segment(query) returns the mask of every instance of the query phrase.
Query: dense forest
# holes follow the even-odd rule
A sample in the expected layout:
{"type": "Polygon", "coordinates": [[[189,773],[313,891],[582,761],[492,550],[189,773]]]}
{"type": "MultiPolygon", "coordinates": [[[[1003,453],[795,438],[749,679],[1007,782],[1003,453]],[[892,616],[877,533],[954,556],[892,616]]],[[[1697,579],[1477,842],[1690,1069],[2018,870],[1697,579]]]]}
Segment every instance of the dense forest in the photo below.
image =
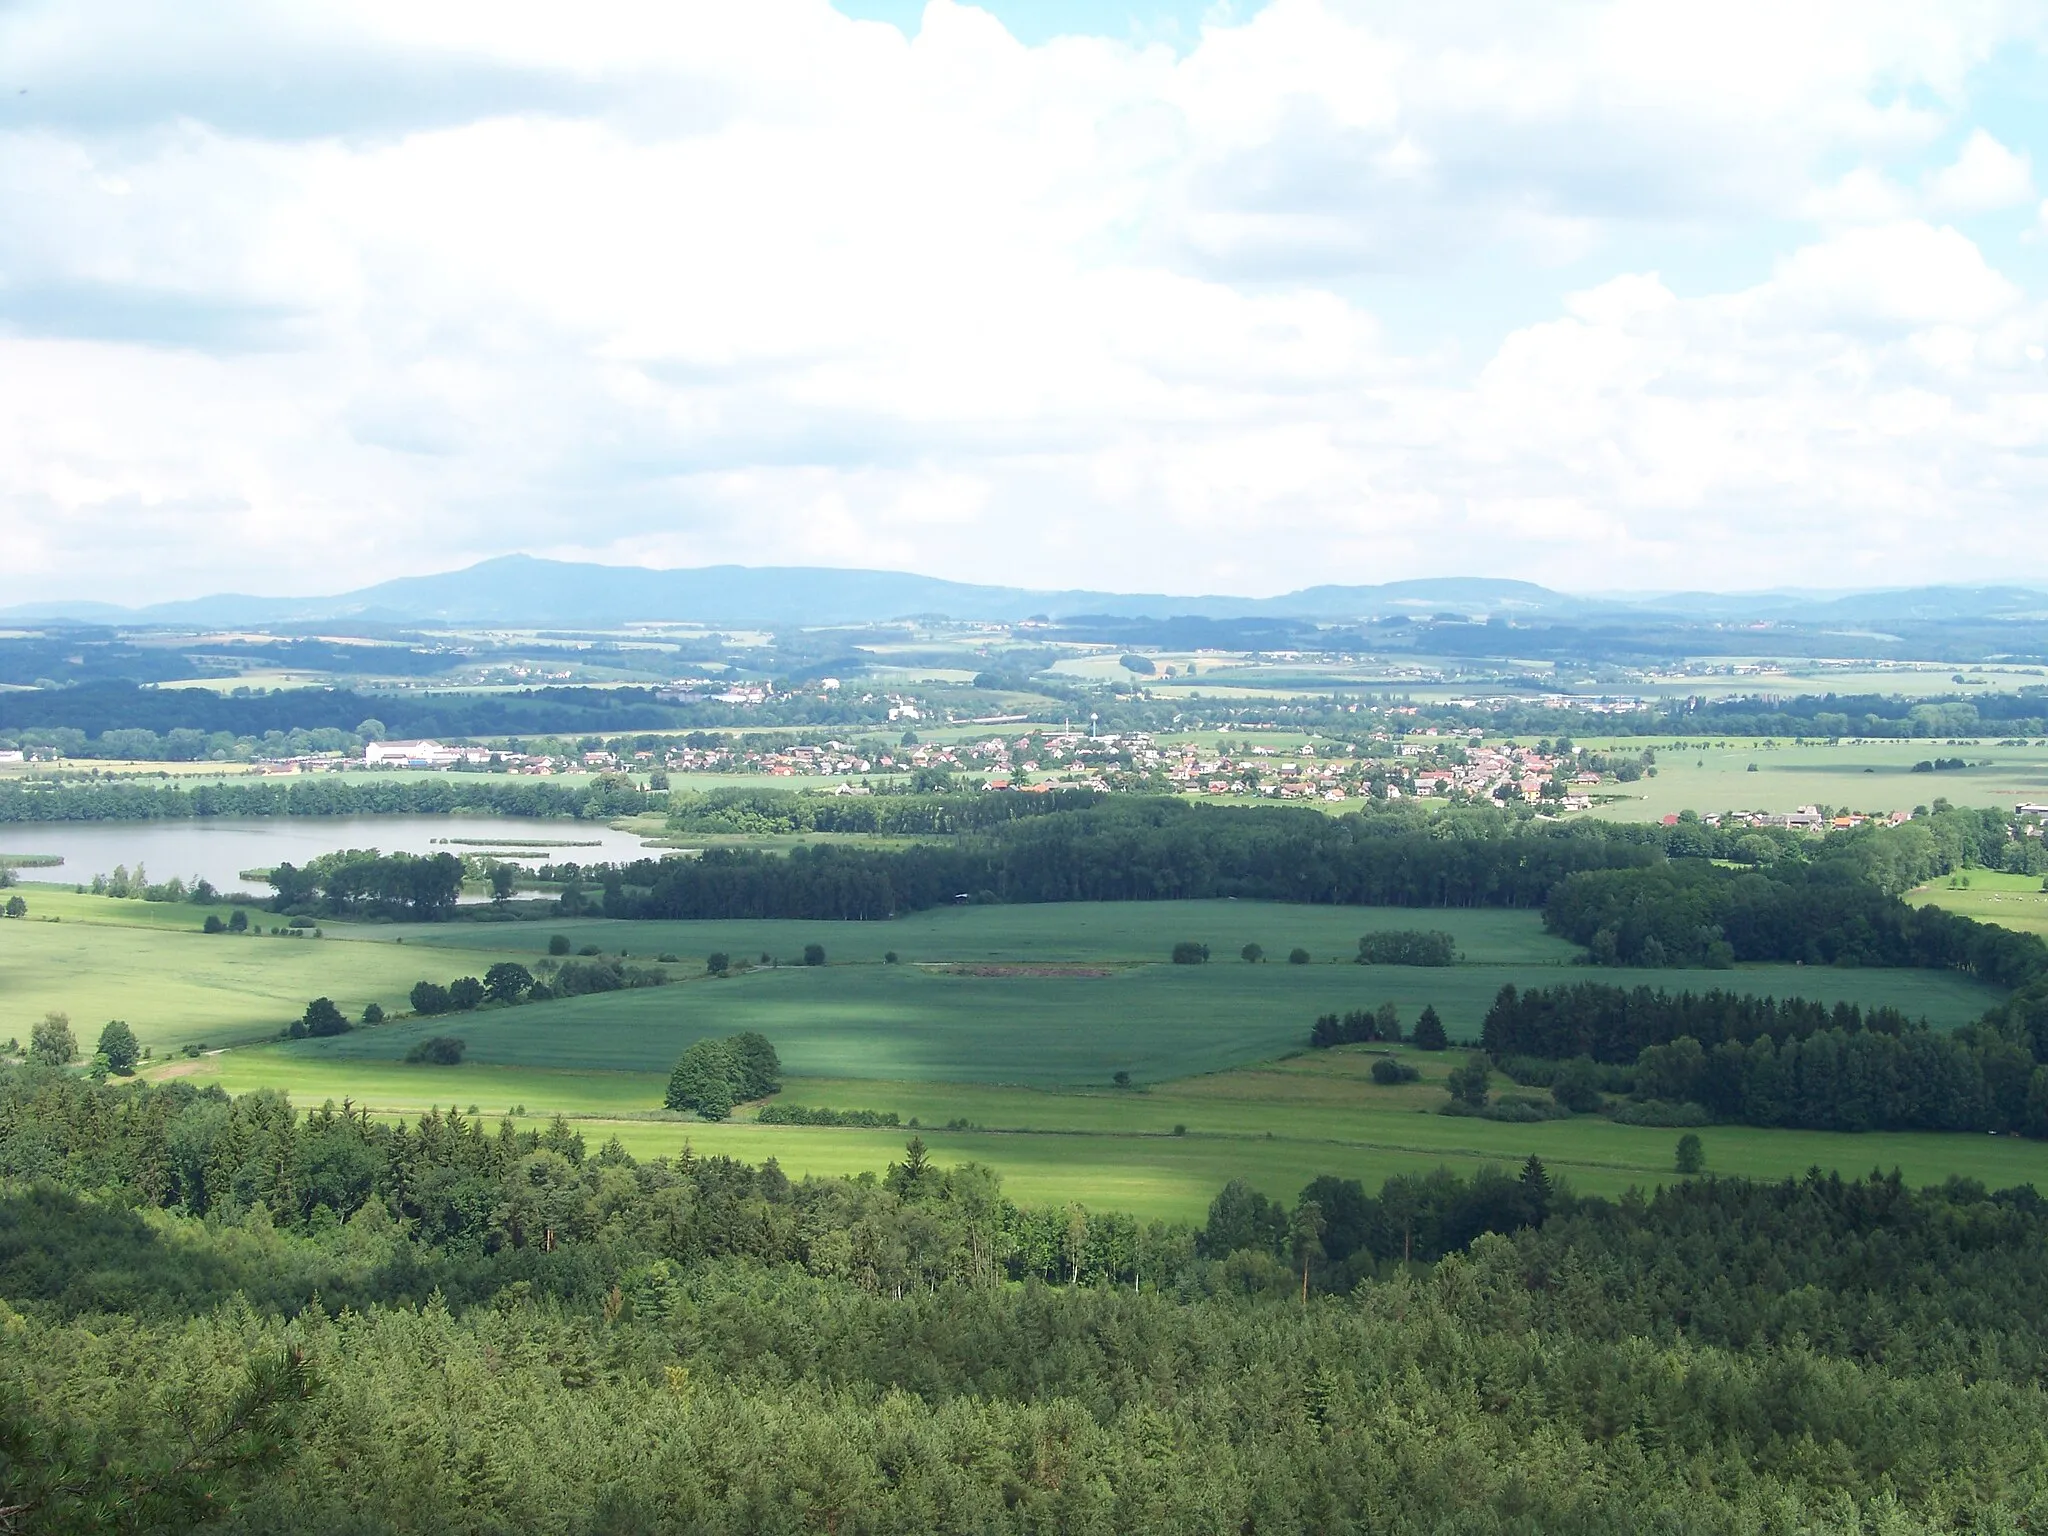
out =
{"type": "Polygon", "coordinates": [[[2036,979],[1971,1026],[1943,1035],[1886,1007],[1869,1009],[1712,992],[1700,996],[1587,984],[1542,989],[1503,987],[1483,1022],[1482,1046],[1520,1080],[1552,1083],[1555,1072],[1523,1070],[1524,1060],[1583,1062],[1575,1081],[1591,1081],[1595,1064],[1633,1066],[1628,1079],[1635,1101],[1656,1107],[1633,1117],[1666,1124],[1725,1122],[1804,1129],[1989,1131],[2048,1139],[2048,979],[2036,979]]]}
{"type": "Polygon", "coordinates": [[[435,815],[458,811],[488,812],[505,816],[611,818],[635,814],[661,804],[623,775],[602,776],[587,787],[483,775],[450,774],[352,783],[320,774],[268,781],[207,781],[188,787],[109,779],[88,783],[0,781],[0,823],[290,816],[435,815]]]}
{"type": "Polygon", "coordinates": [[[690,861],[643,861],[605,874],[607,915],[661,918],[759,916],[872,919],[959,899],[1024,902],[1232,897],[1362,905],[1538,907],[1561,878],[1577,871],[1647,865],[1658,859],[1657,829],[1530,823],[1490,811],[1425,816],[1386,812],[1333,817],[1307,808],[1228,808],[1130,796],[1005,821],[949,843],[888,850],[821,847],[785,856],[717,849],[690,861]]]}
{"type": "Polygon", "coordinates": [[[302,1116],[277,1097],[91,1083],[23,1070],[0,1080],[0,1488],[12,1530],[726,1531],[1773,1531],[2027,1528],[2047,1514],[2048,1208],[2031,1190],[1905,1189],[1897,1179],[1695,1180],[1616,1202],[1578,1197],[1544,1170],[1311,1183],[1287,1206],[1233,1182],[1194,1229],[1063,1207],[1019,1209],[984,1169],[934,1167],[915,1143],[881,1176],[822,1181],[690,1154],[645,1163],[558,1126],[537,1136],[444,1113],[388,1128],[332,1107],[302,1116]]]}

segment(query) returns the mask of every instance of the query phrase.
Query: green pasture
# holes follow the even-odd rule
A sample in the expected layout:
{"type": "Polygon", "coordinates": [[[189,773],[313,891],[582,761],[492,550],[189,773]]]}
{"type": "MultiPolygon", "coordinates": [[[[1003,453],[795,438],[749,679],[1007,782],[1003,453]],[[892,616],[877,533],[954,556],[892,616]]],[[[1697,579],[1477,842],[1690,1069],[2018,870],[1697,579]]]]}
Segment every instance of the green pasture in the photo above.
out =
{"type": "Polygon", "coordinates": [[[48,1011],[65,1011],[88,1044],[108,1018],[127,1019],[143,1044],[161,1054],[189,1042],[225,1043],[269,1036],[300,1015],[310,997],[332,995],[354,1014],[372,997],[398,1006],[422,969],[417,958],[403,946],[342,945],[326,940],[199,934],[130,923],[39,922],[32,918],[0,924],[0,1035],[27,1040],[30,1026],[48,1011]]]}
{"type": "Polygon", "coordinates": [[[1577,956],[1577,947],[1545,933],[1535,911],[1338,907],[1227,901],[1027,904],[949,907],[868,923],[773,920],[658,922],[574,919],[519,925],[448,924],[329,930],[380,939],[403,935],[409,943],[462,948],[503,947],[544,954],[550,935],[564,933],[577,948],[596,943],[608,954],[676,954],[694,967],[713,951],[741,957],[796,959],[808,943],[821,943],[833,961],[877,963],[891,950],[908,962],[1032,962],[1123,963],[1167,960],[1177,941],[1208,943],[1216,965],[1244,966],[1239,956],[1246,943],[1260,943],[1270,965],[1283,965],[1292,947],[1307,948],[1316,963],[1349,962],[1363,933],[1393,929],[1439,929],[1452,933],[1466,960],[1477,963],[1566,964],[1577,956]]]}
{"type": "MultiPolygon", "coordinates": [[[[297,1017],[310,997],[330,996],[353,1018],[370,1000],[399,1012],[414,981],[481,974],[502,957],[536,964],[552,934],[645,962],[675,953],[677,985],[467,1015],[460,1024],[483,1062],[656,1071],[696,1037],[755,1027],[775,1039],[796,1072],[849,1077],[1044,1083],[1102,1082],[1119,1069],[1153,1082],[1252,1061],[1298,1044],[1318,1013],[1394,1002],[1411,1022],[1424,1004],[1434,1004],[1454,1036],[1472,1036],[1498,988],[1586,981],[1699,990],[1716,987],[1896,1006],[1947,1028],[1977,1016],[1996,995],[1960,977],[1936,972],[1749,967],[1728,971],[1594,971],[1569,966],[1574,948],[1545,934],[1535,913],[1315,907],[1246,902],[1076,904],[948,908],[880,923],[623,923],[599,919],[422,925],[330,924],[319,939],[201,934],[206,908],[96,897],[30,884],[28,920],[0,922],[0,1034],[21,1037],[46,1010],[66,1011],[82,1029],[121,1016],[160,1054],[192,1040],[220,1044],[269,1036],[297,1017]],[[1360,967],[1346,960],[1369,928],[1442,927],[1457,936],[1465,962],[1451,968],[1360,967]],[[794,959],[812,942],[826,947],[828,966],[763,968],[720,981],[702,977],[705,954],[794,959]],[[1161,963],[1178,940],[1208,942],[1216,959],[1195,968],[1161,963]],[[1269,961],[1253,966],[1236,957],[1248,941],[1264,945],[1269,961]],[[1299,943],[1318,963],[1292,967],[1282,957],[1299,943]]],[[[399,1036],[431,1029],[421,1022],[309,1045],[353,1057],[402,1054],[399,1036]]]]}
{"type": "Polygon", "coordinates": [[[1705,813],[1735,809],[1786,813],[1805,805],[1828,805],[1840,811],[1883,812],[1908,810],[1944,797],[1955,805],[2010,808],[2015,803],[2048,799],[2048,741],[2003,748],[1990,738],[1957,745],[1933,740],[1796,745],[1734,740],[1725,745],[1622,738],[1610,743],[1583,742],[1599,749],[1631,753],[1655,745],[1657,776],[1626,784],[1602,784],[1595,794],[1615,798],[1596,805],[1590,815],[1607,819],[1645,820],[1690,809],[1705,813]],[[1914,774],[1914,762],[1960,756],[1973,765],[1966,769],[1914,774]]]}
{"type": "MultiPolygon", "coordinates": [[[[1148,1216],[1198,1220],[1223,1182],[1241,1176],[1275,1196],[1291,1197],[1310,1178],[1329,1172],[1375,1184],[1391,1175],[1449,1167],[1466,1175],[1489,1162],[1512,1166],[1533,1153],[1584,1192],[1611,1194],[1669,1179],[1677,1131],[1623,1126],[1593,1116],[1522,1126],[1438,1116],[1442,1075],[1462,1058],[1403,1052],[1426,1076],[1421,1084],[1383,1089],[1367,1076],[1373,1048],[1312,1052],[1136,1091],[1036,1089],[1001,1085],[790,1077],[780,1099],[810,1106],[895,1110],[907,1124],[887,1130],[767,1126],[742,1117],[717,1125],[657,1113],[662,1075],[568,1071],[468,1063],[451,1069],[346,1061],[268,1045],[172,1066],[237,1091],[283,1087],[302,1105],[347,1098],[382,1115],[409,1116],[435,1105],[472,1106],[491,1119],[522,1105],[529,1125],[558,1109],[572,1116],[592,1147],[614,1134],[634,1155],[725,1154],[756,1163],[773,1156],[793,1176],[879,1172],[916,1133],[943,1165],[974,1160],[998,1169],[1011,1196],[1025,1203],[1071,1201],[1148,1216]]],[[[1964,1174],[1999,1188],[2041,1179],[2043,1149],[2015,1138],[1952,1135],[1838,1134],[1712,1127],[1702,1130],[1710,1171],[1769,1177],[1796,1175],[1815,1165],[1850,1173],[1897,1166],[1916,1184],[1964,1174]]]]}
{"type": "Polygon", "coordinates": [[[1915,905],[1937,906],[1960,915],[2048,938],[2048,893],[2040,876],[2027,876],[1973,869],[1961,878],[1967,885],[1952,885],[1948,879],[1934,881],[1906,893],[1904,899],[1915,905]]]}

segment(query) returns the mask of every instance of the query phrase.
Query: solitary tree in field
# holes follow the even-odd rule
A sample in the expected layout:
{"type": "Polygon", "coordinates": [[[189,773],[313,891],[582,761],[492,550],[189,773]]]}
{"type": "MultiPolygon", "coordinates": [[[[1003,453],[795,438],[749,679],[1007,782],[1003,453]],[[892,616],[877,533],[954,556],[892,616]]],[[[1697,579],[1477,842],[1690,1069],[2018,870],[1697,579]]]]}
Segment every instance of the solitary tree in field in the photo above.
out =
{"type": "Polygon", "coordinates": [[[1688,1132],[1680,1138],[1676,1150],[1676,1169],[1680,1174],[1691,1175],[1699,1173],[1704,1167],[1703,1145],[1700,1136],[1688,1132]]]}
{"type": "Polygon", "coordinates": [[[32,1028],[28,1056],[30,1060],[52,1066],[68,1065],[77,1055],[77,1044],[71,1030],[68,1015],[60,1012],[50,1012],[32,1028]]]}
{"type": "Polygon", "coordinates": [[[1254,942],[1245,944],[1241,951],[1241,958],[1248,963],[1257,963],[1263,960],[1264,954],[1262,946],[1254,942]]]}
{"type": "Polygon", "coordinates": [[[1296,947],[1289,952],[1288,963],[1292,965],[1308,965],[1311,960],[1310,952],[1304,948],[1296,947]]]}
{"type": "Polygon", "coordinates": [[[803,963],[807,966],[823,966],[826,962],[826,952],[822,944],[813,943],[805,945],[803,952],[803,963]]]}
{"type": "Polygon", "coordinates": [[[1448,1048],[1448,1038],[1437,1012],[1432,1005],[1425,1007],[1417,1021],[1413,1036],[1413,1043],[1417,1048],[1430,1051],[1440,1051],[1448,1048]]]}
{"type": "Polygon", "coordinates": [[[330,998],[320,997],[309,1002],[301,1019],[293,1026],[292,1035],[299,1037],[326,1037],[346,1032],[352,1027],[330,998]]]}
{"type": "Polygon", "coordinates": [[[9,918],[24,918],[27,913],[27,905],[25,899],[18,893],[7,898],[5,906],[5,915],[9,918]]]}
{"type": "Polygon", "coordinates": [[[113,1020],[107,1024],[100,1035],[97,1047],[97,1054],[105,1059],[111,1072],[124,1076],[132,1074],[140,1058],[140,1047],[131,1027],[125,1021],[113,1020]]]}

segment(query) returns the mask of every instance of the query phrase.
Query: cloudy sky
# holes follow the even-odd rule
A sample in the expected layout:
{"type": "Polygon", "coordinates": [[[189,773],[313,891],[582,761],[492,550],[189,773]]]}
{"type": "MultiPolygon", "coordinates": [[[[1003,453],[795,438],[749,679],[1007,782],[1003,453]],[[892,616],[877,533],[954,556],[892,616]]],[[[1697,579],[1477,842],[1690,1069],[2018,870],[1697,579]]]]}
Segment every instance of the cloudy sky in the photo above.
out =
{"type": "Polygon", "coordinates": [[[224,590],[320,593],[512,551],[630,564],[861,564],[1013,584],[1254,593],[1433,574],[1514,575],[1576,590],[2048,580],[2048,10],[2036,0],[1433,0],[1243,0],[1223,6],[1147,1],[690,0],[0,0],[0,603],[77,595],[131,603],[224,590]]]}

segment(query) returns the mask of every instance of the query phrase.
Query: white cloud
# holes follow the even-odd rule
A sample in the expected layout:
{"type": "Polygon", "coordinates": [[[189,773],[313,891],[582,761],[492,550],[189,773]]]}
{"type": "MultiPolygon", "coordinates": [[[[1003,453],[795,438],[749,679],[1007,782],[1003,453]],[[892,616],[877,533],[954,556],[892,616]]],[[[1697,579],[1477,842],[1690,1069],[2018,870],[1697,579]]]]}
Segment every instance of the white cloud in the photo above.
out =
{"type": "Polygon", "coordinates": [[[2030,159],[2011,150],[1980,128],[1970,134],[1955,161],[1930,178],[1929,200],[1937,210],[1964,213],[1975,213],[2017,206],[2031,201],[2035,195],[2030,159]]]}
{"type": "Polygon", "coordinates": [[[128,599],[237,587],[317,591],[515,548],[665,563],[720,559],[902,565],[976,579],[1254,590],[1460,569],[1526,574],[1572,586],[1782,580],[1753,566],[1760,543],[1822,565],[1801,579],[1878,579],[1842,565],[1911,558],[1895,579],[1933,573],[1912,522],[1969,509],[1969,531],[1939,545],[1955,572],[2030,526],[2048,462],[2043,308],[1944,218],[2031,197],[2026,160],[1980,132],[1913,195],[1911,163],[1965,125],[1969,77],[2026,13],[1990,3],[1511,4],[1277,0],[1243,24],[1212,25],[1186,54],[1084,38],[1026,48],[983,12],[935,0],[915,40],[806,0],[398,5],[69,7],[47,0],[0,13],[0,56],[32,83],[0,121],[0,602],[70,591],[128,599]],[[1704,237],[1754,247],[1743,279],[1681,282],[1612,256],[1604,279],[1553,292],[1545,268],[1704,237]],[[1453,313],[1506,280],[1525,288],[1473,365],[1401,306],[1410,291],[1453,313]],[[1825,227],[1785,243],[1779,220],[1825,227]]]}

